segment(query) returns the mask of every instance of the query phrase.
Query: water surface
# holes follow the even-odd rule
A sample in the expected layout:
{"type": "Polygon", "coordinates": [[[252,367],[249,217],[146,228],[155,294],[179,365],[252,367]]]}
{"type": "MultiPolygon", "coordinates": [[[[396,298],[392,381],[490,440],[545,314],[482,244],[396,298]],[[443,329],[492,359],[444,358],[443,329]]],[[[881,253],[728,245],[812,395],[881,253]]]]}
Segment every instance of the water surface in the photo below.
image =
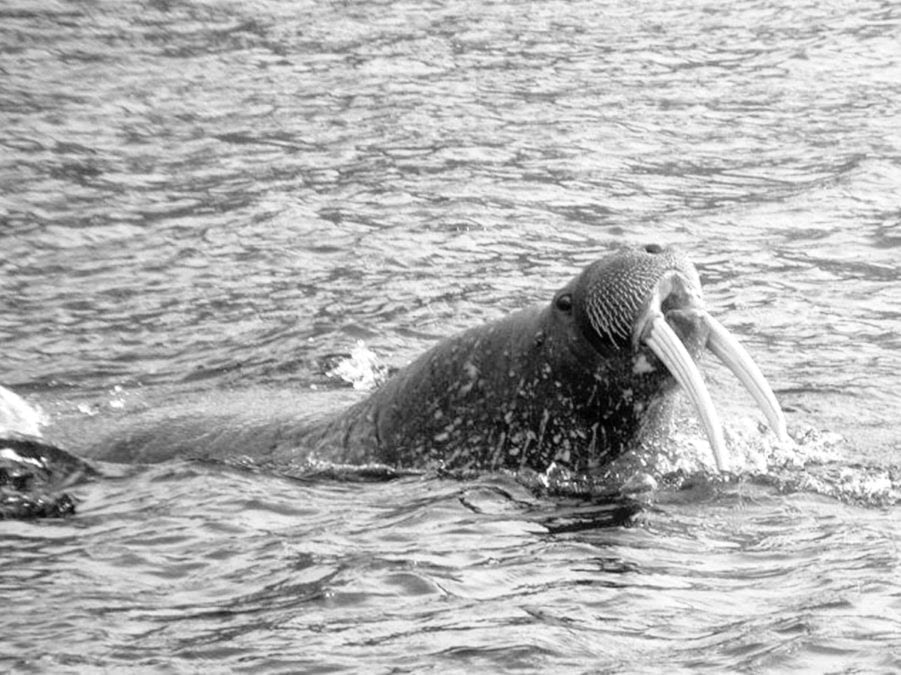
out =
{"type": "MultiPolygon", "coordinates": [[[[442,336],[547,298],[583,266],[616,244],[653,242],[680,245],[698,265],[711,309],[750,349],[783,403],[798,446],[788,455],[771,448],[746,397],[721,367],[704,365],[736,455],[747,461],[738,481],[699,480],[686,490],[663,485],[629,527],[610,527],[610,507],[574,497],[539,495],[503,475],[463,481],[420,476],[373,484],[313,481],[185,461],[149,467],[105,467],[111,477],[76,489],[78,515],[64,521],[2,523],[0,664],[14,671],[191,670],[424,672],[489,671],[645,672],[724,671],[892,672],[901,669],[898,500],[901,391],[897,253],[901,237],[901,11],[891,2],[834,3],[713,2],[258,2],[252,3],[155,2],[7,2],[0,10],[0,381],[45,410],[48,437],[88,456],[96,439],[173,408],[199,415],[239,408],[252,418],[333,411],[355,397],[325,372],[360,340],[390,365],[400,366],[442,336]]],[[[692,464],[704,443],[687,417],[661,451],[692,464]]]]}

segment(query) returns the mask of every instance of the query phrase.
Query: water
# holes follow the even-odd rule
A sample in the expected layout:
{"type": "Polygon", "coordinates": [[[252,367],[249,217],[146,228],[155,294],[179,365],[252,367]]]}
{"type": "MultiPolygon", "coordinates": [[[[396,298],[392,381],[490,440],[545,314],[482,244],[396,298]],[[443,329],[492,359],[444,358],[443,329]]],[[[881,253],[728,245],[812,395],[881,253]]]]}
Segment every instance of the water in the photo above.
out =
{"type": "MultiPolygon", "coordinates": [[[[161,2],[6,2],[0,10],[0,380],[45,411],[48,437],[89,457],[92,441],[176,409],[200,416],[226,411],[255,419],[333,411],[356,396],[324,374],[360,340],[391,365],[401,365],[439,337],[542,300],[612,244],[654,242],[681,245],[698,265],[711,309],[751,351],[784,405],[797,446],[789,454],[769,448],[739,387],[720,367],[704,364],[736,454],[748,460],[737,482],[700,479],[681,490],[663,483],[630,527],[611,527],[611,507],[571,496],[535,494],[505,475],[461,481],[415,476],[389,482],[312,481],[188,461],[138,468],[105,466],[109,478],[77,488],[78,514],[69,520],[1,523],[0,583],[3,601],[0,665],[15,672],[138,670],[449,672],[466,670],[595,672],[766,671],[892,672],[901,669],[901,587],[899,573],[899,314],[897,302],[901,167],[901,11],[892,3],[554,3],[161,2]]],[[[661,451],[678,460],[704,443],[686,418],[661,451]]]]}

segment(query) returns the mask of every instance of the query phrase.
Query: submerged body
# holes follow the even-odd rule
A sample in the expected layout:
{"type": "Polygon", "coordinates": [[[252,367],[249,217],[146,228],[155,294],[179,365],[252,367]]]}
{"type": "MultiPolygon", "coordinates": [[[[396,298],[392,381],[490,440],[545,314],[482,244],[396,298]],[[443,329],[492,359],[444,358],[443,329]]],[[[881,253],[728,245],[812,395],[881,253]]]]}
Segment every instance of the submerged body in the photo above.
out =
{"type": "MultiPolygon", "coordinates": [[[[588,471],[608,463],[630,447],[653,409],[681,383],[695,403],[721,469],[728,468],[720,424],[694,361],[706,346],[734,371],[755,397],[778,435],[785,436],[784,418],[765,380],[737,342],[704,310],[699,279],[693,265],[675,250],[649,246],[619,250],[593,263],[558,292],[547,305],[526,309],[444,340],[402,370],[369,397],[335,416],[312,424],[273,420],[261,428],[211,429],[209,424],[186,434],[178,425],[165,429],[145,429],[117,440],[92,456],[110,461],[158,461],[175,456],[224,458],[244,455],[274,463],[380,465],[396,468],[440,467],[457,470],[531,469],[540,472],[558,464],[576,471],[588,471]]],[[[38,460],[62,466],[58,461],[40,456],[40,445],[34,445],[38,460]]]]}

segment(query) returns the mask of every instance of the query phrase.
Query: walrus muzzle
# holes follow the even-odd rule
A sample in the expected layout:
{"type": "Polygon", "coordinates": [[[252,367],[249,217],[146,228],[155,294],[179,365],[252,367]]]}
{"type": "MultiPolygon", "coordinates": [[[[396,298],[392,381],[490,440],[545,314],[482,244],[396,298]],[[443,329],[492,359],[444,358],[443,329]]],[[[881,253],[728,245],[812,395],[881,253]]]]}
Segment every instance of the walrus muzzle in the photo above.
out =
{"type": "Polygon", "coordinates": [[[665,273],[657,282],[632,329],[633,346],[646,344],[663,363],[690,398],[706,431],[719,471],[728,471],[729,463],[720,420],[702,376],[684,343],[669,324],[677,317],[682,321],[690,321],[701,327],[705,336],[703,346],[708,349],[735,374],[757,403],[780,442],[787,439],[786,422],[782,411],[768,383],[744,347],[714,318],[704,308],[696,278],[678,271],[665,273]]]}

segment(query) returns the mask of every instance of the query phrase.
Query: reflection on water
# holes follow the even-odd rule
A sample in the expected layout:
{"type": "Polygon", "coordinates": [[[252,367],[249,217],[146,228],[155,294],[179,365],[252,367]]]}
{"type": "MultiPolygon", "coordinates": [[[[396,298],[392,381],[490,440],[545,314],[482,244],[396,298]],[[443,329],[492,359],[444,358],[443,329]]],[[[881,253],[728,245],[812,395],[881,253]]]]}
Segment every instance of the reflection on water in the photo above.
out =
{"type": "MultiPolygon", "coordinates": [[[[0,289],[1,381],[41,404],[53,420],[51,435],[77,448],[149,408],[250,386],[293,390],[326,384],[321,365],[360,341],[397,366],[436,338],[546,297],[600,251],[621,241],[679,243],[699,265],[712,310],[747,344],[788,410],[790,426],[840,434],[839,467],[861,462],[898,486],[899,391],[898,282],[901,62],[897,38],[901,15],[893,3],[646,3],[404,3],[44,3],[16,0],[0,7],[0,289]]],[[[379,666],[455,669],[655,670],[662,666],[719,670],[808,668],[898,670],[897,512],[862,509],[800,493],[780,498],[759,487],[705,496],[690,492],[630,529],[556,530],[549,517],[582,522],[561,504],[507,484],[501,492],[474,484],[409,480],[373,485],[310,484],[181,463],[85,487],[80,516],[64,523],[2,525],[10,550],[0,562],[0,585],[13,610],[2,639],[5,666],[34,671],[130,666],[192,668],[199,658],[255,669],[379,666]]],[[[738,425],[750,413],[726,377],[711,384],[738,425]]],[[[274,392],[268,404],[280,414],[290,398],[274,392]]]]}

